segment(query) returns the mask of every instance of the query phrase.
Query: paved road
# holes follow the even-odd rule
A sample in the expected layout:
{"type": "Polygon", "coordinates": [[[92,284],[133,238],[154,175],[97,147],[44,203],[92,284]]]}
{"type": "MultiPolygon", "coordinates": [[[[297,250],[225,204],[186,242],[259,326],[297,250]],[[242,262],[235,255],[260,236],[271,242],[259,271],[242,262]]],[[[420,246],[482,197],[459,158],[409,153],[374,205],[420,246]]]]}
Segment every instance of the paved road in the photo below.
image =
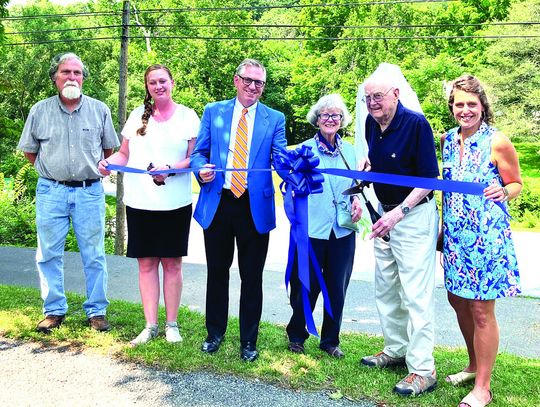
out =
{"type": "Polygon", "coordinates": [[[0,359],[2,363],[2,373],[0,377],[0,406],[21,407],[35,406],[42,407],[145,407],[149,406],[170,407],[367,407],[376,407],[376,403],[366,400],[352,401],[346,399],[332,400],[326,392],[294,391],[255,380],[204,372],[175,373],[118,361],[112,358],[87,351],[83,352],[61,344],[43,346],[38,343],[26,343],[0,338],[0,359]]]}

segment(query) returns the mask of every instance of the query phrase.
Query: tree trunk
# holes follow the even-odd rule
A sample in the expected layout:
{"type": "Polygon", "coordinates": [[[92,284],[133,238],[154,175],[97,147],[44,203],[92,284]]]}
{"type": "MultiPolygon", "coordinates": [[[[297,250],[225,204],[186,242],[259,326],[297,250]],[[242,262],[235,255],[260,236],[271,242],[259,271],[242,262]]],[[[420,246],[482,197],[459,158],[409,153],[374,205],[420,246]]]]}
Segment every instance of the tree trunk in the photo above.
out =
{"type": "MultiPolygon", "coordinates": [[[[127,81],[128,67],[129,23],[130,1],[123,1],[122,30],[121,47],[119,67],[119,92],[118,115],[118,135],[121,142],[122,140],[121,131],[125,123],[127,106],[127,81]]],[[[115,247],[115,254],[120,255],[124,254],[126,236],[126,230],[125,207],[123,203],[123,196],[124,192],[123,183],[123,173],[118,173],[117,177],[116,194],[116,224],[115,247]]]]}

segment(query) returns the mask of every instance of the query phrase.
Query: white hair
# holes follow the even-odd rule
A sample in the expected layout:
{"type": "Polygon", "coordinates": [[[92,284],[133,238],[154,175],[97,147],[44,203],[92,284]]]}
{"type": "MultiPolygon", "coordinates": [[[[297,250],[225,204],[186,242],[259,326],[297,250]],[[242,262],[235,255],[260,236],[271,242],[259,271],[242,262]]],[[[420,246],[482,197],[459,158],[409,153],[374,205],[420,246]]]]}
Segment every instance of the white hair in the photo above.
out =
{"type": "Polygon", "coordinates": [[[343,117],[341,121],[341,128],[346,127],[352,120],[351,116],[344,102],[342,97],[338,94],[330,94],[322,97],[318,100],[316,104],[311,107],[306,117],[307,121],[315,127],[317,127],[317,122],[319,113],[324,109],[328,109],[333,108],[341,110],[343,117]]]}

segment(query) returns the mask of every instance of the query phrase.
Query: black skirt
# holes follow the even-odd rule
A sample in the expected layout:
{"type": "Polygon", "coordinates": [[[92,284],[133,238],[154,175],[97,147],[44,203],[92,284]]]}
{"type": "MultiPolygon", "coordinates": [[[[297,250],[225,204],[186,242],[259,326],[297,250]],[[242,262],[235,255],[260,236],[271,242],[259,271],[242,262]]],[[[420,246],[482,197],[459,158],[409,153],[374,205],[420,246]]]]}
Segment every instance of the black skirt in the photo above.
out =
{"type": "Polygon", "coordinates": [[[177,209],[168,211],[154,211],[137,209],[126,206],[126,211],[128,231],[127,257],[133,258],[154,257],[182,257],[187,255],[190,224],[192,215],[192,204],[177,209]]]}

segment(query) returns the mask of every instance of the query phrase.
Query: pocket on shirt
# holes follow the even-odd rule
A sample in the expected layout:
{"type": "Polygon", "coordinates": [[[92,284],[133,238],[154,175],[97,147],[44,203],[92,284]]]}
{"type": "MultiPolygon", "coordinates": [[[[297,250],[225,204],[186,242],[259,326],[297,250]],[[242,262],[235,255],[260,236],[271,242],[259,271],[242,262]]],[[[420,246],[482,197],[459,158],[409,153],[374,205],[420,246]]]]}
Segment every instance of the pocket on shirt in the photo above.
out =
{"type": "Polygon", "coordinates": [[[94,151],[99,149],[101,144],[100,131],[102,131],[98,128],[83,128],[81,132],[82,136],[81,137],[81,147],[83,151],[94,151]]]}

